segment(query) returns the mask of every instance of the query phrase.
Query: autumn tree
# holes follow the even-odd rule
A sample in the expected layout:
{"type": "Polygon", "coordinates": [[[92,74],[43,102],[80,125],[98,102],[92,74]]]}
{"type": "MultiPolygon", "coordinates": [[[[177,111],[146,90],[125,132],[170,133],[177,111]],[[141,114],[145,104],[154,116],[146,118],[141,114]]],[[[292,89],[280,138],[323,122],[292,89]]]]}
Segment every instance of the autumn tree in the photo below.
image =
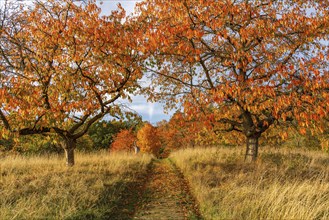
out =
{"type": "Polygon", "coordinates": [[[157,125],[158,131],[162,143],[166,151],[171,151],[177,149],[189,147],[193,147],[197,145],[200,146],[205,146],[213,134],[210,130],[212,128],[204,125],[204,123],[198,120],[193,120],[187,115],[181,112],[177,111],[173,115],[168,122],[166,121],[159,122],[157,125]]]}
{"type": "Polygon", "coordinates": [[[165,100],[169,106],[182,105],[185,113],[211,124],[218,135],[224,132],[234,132],[234,135],[243,137],[246,142],[246,159],[250,161],[257,159],[259,139],[263,133],[273,126],[293,121],[297,124],[301,132],[305,132],[305,127],[317,128],[321,130],[322,126],[313,125],[322,117],[329,114],[329,108],[328,37],[328,5],[326,1],[268,0],[227,0],[219,1],[175,0],[171,1],[155,0],[147,0],[139,5],[140,20],[145,26],[143,53],[148,54],[145,67],[152,81],[150,98],[154,100],[165,100]]]}
{"type": "Polygon", "coordinates": [[[9,16],[1,16],[0,43],[0,119],[5,129],[0,130],[2,136],[12,133],[22,135],[54,133],[61,137],[67,160],[67,165],[74,166],[74,150],[76,146],[77,139],[85,134],[91,125],[107,115],[121,117],[123,113],[121,106],[115,102],[120,98],[126,99],[138,86],[137,80],[142,76],[138,63],[139,56],[133,48],[136,43],[134,29],[128,21],[124,22],[125,12],[120,6],[108,16],[100,16],[101,10],[93,0],[76,3],[72,0],[59,1],[55,0],[47,1],[33,1],[29,7],[21,7],[13,13],[7,10],[9,16]]]}
{"type": "Polygon", "coordinates": [[[228,145],[241,144],[243,141],[243,139],[229,133],[224,133],[219,136],[212,130],[217,129],[209,121],[205,121],[205,118],[191,116],[177,110],[168,121],[164,120],[157,123],[157,128],[164,154],[167,155],[171,152],[178,149],[186,148],[201,147],[205,147],[223,145],[228,145]]]}
{"type": "Polygon", "coordinates": [[[143,152],[146,152],[151,153],[157,156],[159,155],[159,151],[161,147],[161,144],[157,128],[153,126],[149,123],[147,123],[138,131],[137,136],[137,146],[141,148],[139,149],[143,152]]]}
{"type": "Polygon", "coordinates": [[[131,129],[130,130],[126,129],[122,129],[114,138],[114,140],[112,144],[111,143],[110,151],[125,151],[130,152],[128,151],[133,151],[133,148],[136,142],[136,137],[134,133],[133,133],[131,129]]]}
{"type": "Polygon", "coordinates": [[[142,120],[141,116],[135,114],[131,117],[125,117],[125,120],[105,120],[99,121],[93,124],[89,129],[87,133],[91,138],[93,142],[94,149],[108,149],[108,147],[112,144],[114,140],[113,139],[120,131],[124,129],[131,130],[136,133],[138,129],[138,126],[142,124],[142,120]]]}
{"type": "Polygon", "coordinates": [[[169,121],[162,121],[157,123],[158,135],[159,135],[162,147],[161,153],[161,157],[167,157],[173,151],[179,149],[195,146],[196,142],[198,136],[200,131],[198,126],[194,122],[190,120],[186,120],[183,113],[179,112],[175,112],[169,121]]]}
{"type": "Polygon", "coordinates": [[[183,142],[183,136],[178,127],[174,126],[170,123],[170,121],[162,121],[157,123],[158,131],[158,135],[159,133],[161,143],[165,149],[166,152],[169,152],[175,149],[178,149],[182,147],[184,143],[183,142]]]}

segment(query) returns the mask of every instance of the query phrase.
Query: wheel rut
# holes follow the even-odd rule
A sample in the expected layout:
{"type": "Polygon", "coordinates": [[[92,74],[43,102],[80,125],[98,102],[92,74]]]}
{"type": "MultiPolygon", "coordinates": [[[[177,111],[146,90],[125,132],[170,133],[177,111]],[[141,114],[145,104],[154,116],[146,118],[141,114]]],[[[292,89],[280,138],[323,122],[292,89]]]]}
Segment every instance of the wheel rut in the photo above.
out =
{"type": "Polygon", "coordinates": [[[148,178],[143,189],[142,198],[137,205],[133,219],[148,220],[157,219],[158,220],[164,219],[168,220],[171,219],[175,220],[186,219],[202,219],[194,199],[189,190],[188,184],[174,164],[168,159],[164,159],[162,160],[154,160],[151,165],[149,171],[148,178]]]}

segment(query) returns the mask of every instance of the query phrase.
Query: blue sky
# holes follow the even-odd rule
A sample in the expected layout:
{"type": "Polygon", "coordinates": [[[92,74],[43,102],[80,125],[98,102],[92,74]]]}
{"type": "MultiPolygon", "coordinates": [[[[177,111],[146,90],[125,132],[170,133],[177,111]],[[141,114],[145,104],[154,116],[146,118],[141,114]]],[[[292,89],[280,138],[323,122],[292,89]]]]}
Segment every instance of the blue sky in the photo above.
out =
{"type": "MultiPolygon", "coordinates": [[[[169,119],[171,115],[165,114],[163,110],[163,105],[159,103],[155,103],[147,102],[146,98],[142,96],[138,95],[140,96],[135,96],[133,97],[133,101],[132,103],[128,103],[124,101],[120,101],[122,102],[132,109],[139,113],[143,118],[143,120],[145,120],[149,121],[154,124],[164,119],[167,120],[169,119]]],[[[114,10],[117,8],[117,4],[120,3],[125,10],[127,15],[133,12],[136,2],[140,2],[139,1],[127,0],[122,1],[110,0],[103,0],[102,6],[101,4],[102,9],[102,13],[106,14],[110,13],[110,11],[114,10]]],[[[101,2],[100,0],[97,2],[101,2]]]]}

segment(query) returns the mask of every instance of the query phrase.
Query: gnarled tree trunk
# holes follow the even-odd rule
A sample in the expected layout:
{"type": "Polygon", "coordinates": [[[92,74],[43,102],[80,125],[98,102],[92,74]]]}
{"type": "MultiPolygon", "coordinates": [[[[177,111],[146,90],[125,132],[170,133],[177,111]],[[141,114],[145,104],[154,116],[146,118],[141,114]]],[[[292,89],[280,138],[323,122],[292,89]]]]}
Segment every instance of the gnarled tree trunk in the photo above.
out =
{"type": "Polygon", "coordinates": [[[245,161],[249,162],[253,162],[256,161],[258,154],[259,138],[258,134],[257,136],[253,136],[247,137],[246,149],[245,160],[245,161]]]}
{"type": "Polygon", "coordinates": [[[64,140],[63,147],[65,152],[66,164],[68,166],[74,166],[75,162],[74,157],[74,152],[76,145],[76,139],[71,139],[66,137],[64,140]]]}

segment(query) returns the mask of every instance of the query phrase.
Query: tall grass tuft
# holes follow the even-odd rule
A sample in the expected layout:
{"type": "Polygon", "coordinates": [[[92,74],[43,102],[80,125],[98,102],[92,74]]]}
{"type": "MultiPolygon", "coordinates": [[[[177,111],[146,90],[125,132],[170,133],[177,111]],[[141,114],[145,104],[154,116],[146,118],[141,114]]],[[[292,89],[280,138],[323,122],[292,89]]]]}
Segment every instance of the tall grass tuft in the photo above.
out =
{"type": "Polygon", "coordinates": [[[194,194],[200,204],[202,214],[207,219],[329,219],[329,155],[321,152],[312,152],[297,150],[273,150],[269,149],[263,150],[258,161],[253,164],[244,163],[242,149],[208,148],[197,148],[195,149],[186,149],[173,153],[171,157],[186,176],[190,183],[194,194]]]}
{"type": "Polygon", "coordinates": [[[145,172],[147,165],[151,162],[151,157],[147,155],[131,155],[122,153],[118,153],[109,155],[106,151],[102,153],[84,154],[76,154],[76,165],[73,167],[66,167],[62,157],[31,157],[27,158],[21,157],[10,157],[3,159],[0,163],[0,219],[105,219],[116,214],[122,195],[128,184],[133,183],[138,178],[141,173],[145,172]]]}

